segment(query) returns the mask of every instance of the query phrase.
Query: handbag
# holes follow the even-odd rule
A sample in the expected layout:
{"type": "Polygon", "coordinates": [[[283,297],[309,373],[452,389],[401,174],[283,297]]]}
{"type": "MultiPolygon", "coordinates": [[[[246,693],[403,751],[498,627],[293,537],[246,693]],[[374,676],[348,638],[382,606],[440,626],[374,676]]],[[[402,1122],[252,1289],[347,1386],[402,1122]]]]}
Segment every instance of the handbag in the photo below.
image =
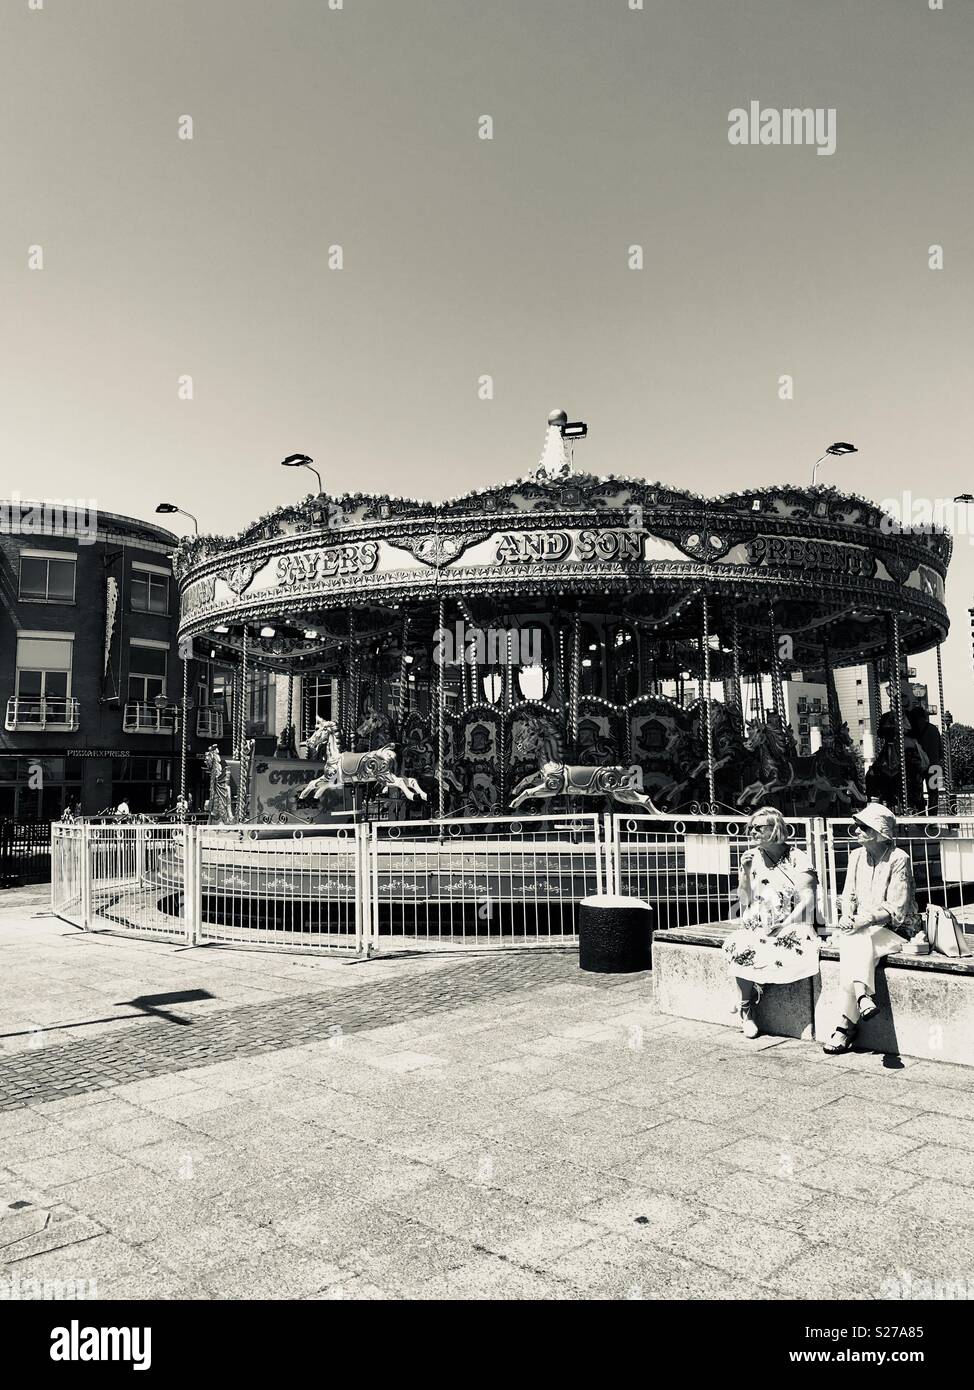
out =
{"type": "Polygon", "coordinates": [[[926,907],[925,922],[926,938],[932,951],[948,957],[958,957],[968,954],[966,938],[955,916],[948,910],[937,905],[931,904],[926,907]]]}

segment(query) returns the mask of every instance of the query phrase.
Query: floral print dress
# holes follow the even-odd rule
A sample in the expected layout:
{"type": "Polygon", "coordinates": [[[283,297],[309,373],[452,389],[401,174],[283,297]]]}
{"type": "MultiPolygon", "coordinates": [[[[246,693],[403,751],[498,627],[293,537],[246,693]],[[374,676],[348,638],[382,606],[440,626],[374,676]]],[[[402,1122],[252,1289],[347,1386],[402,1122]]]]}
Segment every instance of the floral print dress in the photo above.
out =
{"type": "Polygon", "coordinates": [[[786,855],[774,865],[759,848],[748,853],[741,861],[741,897],[747,904],[735,928],[721,946],[732,976],[763,984],[788,983],[816,975],[819,970],[819,940],[812,920],[785,921],[799,905],[802,890],[815,886],[816,878],[810,862],[803,852],[791,845],[786,855]]]}

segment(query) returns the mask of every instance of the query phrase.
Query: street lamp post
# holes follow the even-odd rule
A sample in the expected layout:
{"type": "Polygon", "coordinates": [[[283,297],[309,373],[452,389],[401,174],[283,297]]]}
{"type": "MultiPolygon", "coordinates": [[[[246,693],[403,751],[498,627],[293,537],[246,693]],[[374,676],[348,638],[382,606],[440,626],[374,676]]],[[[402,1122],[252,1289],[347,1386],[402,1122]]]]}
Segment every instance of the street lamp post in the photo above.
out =
{"type": "Polygon", "coordinates": [[[281,461],[281,466],[295,468],[300,467],[307,468],[315,474],[318,482],[318,490],[319,496],[323,491],[322,480],[319,472],[313,465],[313,461],[308,455],[298,453],[289,456],[281,461]]]}
{"type": "Polygon", "coordinates": [[[195,534],[199,535],[199,527],[198,522],[195,516],[169,502],[161,502],[155,509],[156,513],[167,514],[179,514],[187,517],[193,522],[195,534]]]}
{"type": "Polygon", "coordinates": [[[840,441],[831,444],[814,464],[812,472],[811,485],[816,486],[817,472],[820,465],[829,456],[840,456],[858,452],[857,447],[847,442],[840,441]]]}

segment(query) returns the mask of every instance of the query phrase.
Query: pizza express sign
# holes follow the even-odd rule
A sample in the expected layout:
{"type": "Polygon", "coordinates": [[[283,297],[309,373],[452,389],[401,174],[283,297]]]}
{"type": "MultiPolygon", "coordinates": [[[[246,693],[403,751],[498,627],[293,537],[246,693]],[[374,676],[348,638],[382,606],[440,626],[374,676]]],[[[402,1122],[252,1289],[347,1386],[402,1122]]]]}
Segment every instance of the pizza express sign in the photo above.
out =
{"type": "Polygon", "coordinates": [[[873,577],[876,569],[875,557],[864,549],[828,542],[782,537],[757,536],[746,544],[745,550],[747,562],[752,565],[782,566],[806,569],[825,569],[859,577],[873,577]]]}

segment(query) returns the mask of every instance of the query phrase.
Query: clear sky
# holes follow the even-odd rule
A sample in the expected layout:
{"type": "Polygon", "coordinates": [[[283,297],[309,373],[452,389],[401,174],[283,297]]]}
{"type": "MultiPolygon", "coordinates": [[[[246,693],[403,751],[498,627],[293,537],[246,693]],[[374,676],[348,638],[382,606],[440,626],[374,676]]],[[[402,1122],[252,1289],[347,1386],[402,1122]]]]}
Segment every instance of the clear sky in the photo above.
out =
{"type": "MultiPolygon", "coordinates": [[[[907,492],[932,502],[974,489],[971,323],[974,300],[974,0],[766,0],[567,0],[345,0],[338,11],[325,0],[0,0],[0,89],[4,94],[0,236],[2,492],[93,498],[105,509],[146,517],[163,498],[196,512],[204,530],[230,531],[305,490],[309,475],[276,466],[291,451],[312,453],[330,490],[386,490],[437,497],[521,475],[538,463],[547,411],[560,405],[591,426],[577,465],[714,491],[809,478],[813,460],[834,439],[856,442],[860,454],[823,466],[822,479],[881,500],[907,492]],[[765,107],[835,108],[835,154],[804,146],[732,146],[728,113],[755,100],[765,107]],[[929,269],[929,246],[943,246],[944,269],[929,269]],[[643,270],[629,269],[629,246],[643,246],[643,270]],[[780,376],[794,377],[793,400],[779,399],[780,376]],[[478,399],[480,376],[493,377],[493,399],[478,399]],[[328,269],[331,245],[342,246],[343,269],[328,269]],[[482,115],[493,119],[493,140],[477,138],[482,115]],[[178,397],[182,375],[192,376],[193,400],[178,397]],[[29,248],[40,246],[44,269],[29,269],[29,248]],[[180,118],[189,115],[194,138],[179,139],[180,118]]],[[[954,628],[945,649],[949,707],[974,723],[969,607],[974,576],[970,536],[959,535],[947,587],[954,628]]]]}

